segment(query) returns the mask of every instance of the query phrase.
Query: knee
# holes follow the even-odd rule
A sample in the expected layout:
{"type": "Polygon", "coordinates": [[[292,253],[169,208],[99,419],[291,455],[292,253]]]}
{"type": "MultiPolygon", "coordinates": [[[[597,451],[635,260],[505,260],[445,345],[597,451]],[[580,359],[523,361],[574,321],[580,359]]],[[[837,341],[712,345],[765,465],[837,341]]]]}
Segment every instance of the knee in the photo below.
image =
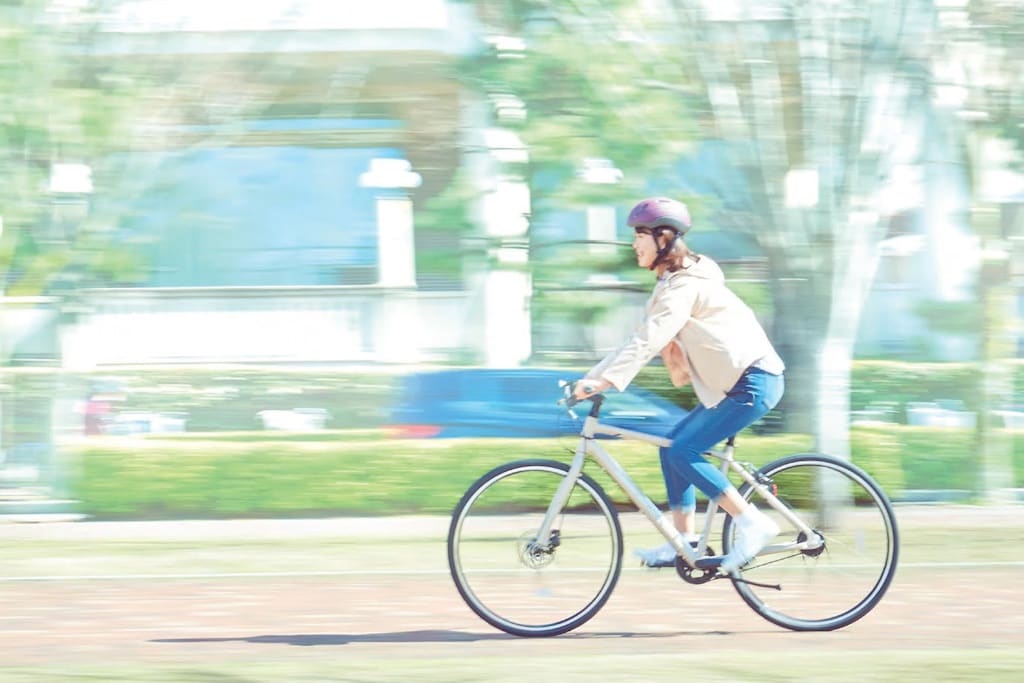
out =
{"type": "Polygon", "coordinates": [[[682,463],[691,464],[699,460],[703,460],[702,452],[686,444],[673,444],[672,448],[662,449],[663,453],[662,458],[674,463],[682,463]]]}

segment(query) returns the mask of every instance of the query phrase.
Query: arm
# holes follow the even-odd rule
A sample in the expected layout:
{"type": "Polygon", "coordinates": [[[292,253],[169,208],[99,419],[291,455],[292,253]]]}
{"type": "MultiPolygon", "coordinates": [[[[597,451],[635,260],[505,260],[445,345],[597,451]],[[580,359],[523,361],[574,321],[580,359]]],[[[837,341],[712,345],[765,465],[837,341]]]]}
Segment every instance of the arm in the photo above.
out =
{"type": "Polygon", "coordinates": [[[661,350],[661,356],[670,376],[673,385],[678,388],[686,385],[691,382],[690,368],[685,354],[677,342],[672,341],[661,350]]]}
{"type": "Polygon", "coordinates": [[[600,379],[607,381],[621,391],[625,389],[640,370],[655,356],[671,343],[682,328],[690,319],[697,293],[696,287],[681,284],[661,290],[652,302],[647,315],[628,341],[602,364],[600,379]]]}

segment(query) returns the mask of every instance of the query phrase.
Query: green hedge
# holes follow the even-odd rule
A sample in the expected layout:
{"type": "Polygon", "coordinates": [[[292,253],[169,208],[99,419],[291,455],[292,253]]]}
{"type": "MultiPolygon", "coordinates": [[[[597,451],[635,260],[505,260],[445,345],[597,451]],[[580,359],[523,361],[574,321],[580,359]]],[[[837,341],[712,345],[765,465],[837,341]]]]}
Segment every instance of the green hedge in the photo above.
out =
{"type": "MultiPolygon", "coordinates": [[[[409,513],[448,513],[471,482],[492,467],[512,459],[536,457],[570,458],[575,439],[509,439],[389,440],[374,432],[319,432],[307,435],[250,435],[244,439],[206,439],[198,436],[88,439],[71,450],[73,467],[72,496],[81,502],[81,512],[100,518],[158,518],[337,514],[378,515],[409,513]]],[[[976,461],[971,444],[972,434],[964,430],[891,427],[852,430],[853,461],[873,475],[892,497],[899,498],[904,490],[919,488],[972,489],[976,461]]],[[[656,450],[640,443],[608,442],[609,448],[636,481],[655,501],[664,502],[664,492],[656,450]]],[[[744,436],[739,441],[738,458],[759,465],[786,454],[810,450],[810,437],[798,435],[744,436]]],[[[1024,486],[1024,433],[1015,433],[1015,486],[1024,486]]],[[[596,467],[591,470],[617,501],[625,502],[625,496],[596,467]]]]}

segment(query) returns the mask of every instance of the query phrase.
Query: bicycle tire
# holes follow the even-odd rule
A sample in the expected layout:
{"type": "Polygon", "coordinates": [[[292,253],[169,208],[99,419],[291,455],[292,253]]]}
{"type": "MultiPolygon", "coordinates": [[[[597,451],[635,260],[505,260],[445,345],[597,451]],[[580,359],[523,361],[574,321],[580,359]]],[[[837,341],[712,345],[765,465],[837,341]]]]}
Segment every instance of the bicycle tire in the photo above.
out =
{"type": "Polygon", "coordinates": [[[543,551],[532,552],[530,545],[556,489],[569,473],[569,465],[558,461],[533,459],[507,463],[489,471],[468,488],[452,514],[447,543],[449,570],[459,594],[474,613],[491,625],[510,634],[527,637],[554,636],[573,630],[592,618],[608,600],[621,573],[623,541],[618,512],[600,485],[583,473],[574,485],[567,505],[556,519],[557,543],[543,551]]]}
{"type": "MultiPolygon", "coordinates": [[[[899,531],[891,503],[882,489],[866,472],[846,461],[820,453],[804,453],[784,457],[763,466],[758,472],[777,488],[776,497],[794,510],[823,536],[825,543],[821,549],[760,555],[732,576],[734,587],[749,607],[770,622],[795,631],[827,631],[846,627],[868,614],[884,596],[894,576],[899,556],[899,531]],[[781,590],[754,584],[748,581],[779,586],[781,590]]],[[[796,530],[773,509],[765,504],[758,507],[775,519],[783,530],[778,540],[800,540],[796,530]]],[[[728,552],[733,536],[732,519],[728,516],[723,525],[723,546],[728,552]]],[[[756,490],[748,484],[740,487],[740,495],[749,501],[756,490]]]]}

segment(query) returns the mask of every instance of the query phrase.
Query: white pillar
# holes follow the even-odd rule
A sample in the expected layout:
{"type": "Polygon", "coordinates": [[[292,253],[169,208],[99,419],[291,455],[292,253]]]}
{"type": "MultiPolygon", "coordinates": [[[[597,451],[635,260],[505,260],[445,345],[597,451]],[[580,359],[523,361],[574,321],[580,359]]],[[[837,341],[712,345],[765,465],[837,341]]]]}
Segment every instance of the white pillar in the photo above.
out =
{"type": "Polygon", "coordinates": [[[489,217],[487,228],[488,236],[498,244],[489,252],[494,265],[484,278],[484,353],[486,365],[493,367],[516,367],[528,360],[532,352],[530,301],[532,293],[528,264],[527,238],[530,197],[528,185],[519,177],[510,175],[498,179],[495,190],[483,198],[484,215],[489,217]]]}
{"type": "Polygon", "coordinates": [[[414,234],[412,202],[408,197],[379,197],[376,203],[378,235],[378,284],[391,287],[415,287],[416,283],[414,234]]]}
{"type": "Polygon", "coordinates": [[[410,162],[404,159],[376,158],[371,160],[370,169],[359,176],[359,186],[391,191],[379,195],[376,203],[378,246],[378,284],[391,287],[412,287],[416,286],[414,226],[412,202],[404,192],[395,192],[419,187],[422,177],[411,170],[410,162]]]}
{"type": "Polygon", "coordinates": [[[493,367],[516,367],[528,359],[531,352],[531,325],[529,305],[531,290],[530,278],[525,270],[495,269],[488,274],[485,284],[485,303],[488,313],[485,333],[486,351],[486,365],[493,367]]]}

